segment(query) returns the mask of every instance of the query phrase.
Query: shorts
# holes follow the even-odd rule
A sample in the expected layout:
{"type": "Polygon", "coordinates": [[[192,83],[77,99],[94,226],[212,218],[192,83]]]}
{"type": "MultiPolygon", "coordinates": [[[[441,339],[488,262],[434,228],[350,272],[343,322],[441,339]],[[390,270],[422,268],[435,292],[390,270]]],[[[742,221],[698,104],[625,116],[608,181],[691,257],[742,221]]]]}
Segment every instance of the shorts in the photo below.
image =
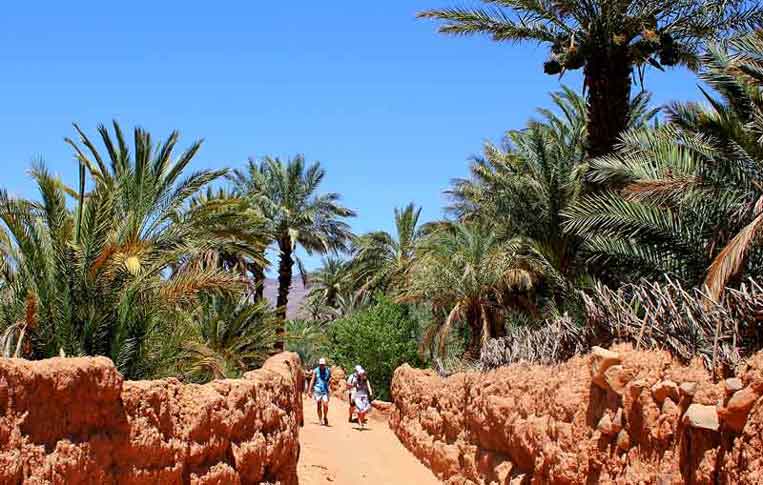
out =
{"type": "Polygon", "coordinates": [[[354,404],[356,409],[360,412],[365,413],[371,409],[371,403],[368,396],[364,394],[356,394],[353,399],[354,404]]]}
{"type": "Polygon", "coordinates": [[[329,393],[315,390],[313,392],[313,399],[317,402],[323,401],[324,402],[328,403],[329,401],[329,393]]]}

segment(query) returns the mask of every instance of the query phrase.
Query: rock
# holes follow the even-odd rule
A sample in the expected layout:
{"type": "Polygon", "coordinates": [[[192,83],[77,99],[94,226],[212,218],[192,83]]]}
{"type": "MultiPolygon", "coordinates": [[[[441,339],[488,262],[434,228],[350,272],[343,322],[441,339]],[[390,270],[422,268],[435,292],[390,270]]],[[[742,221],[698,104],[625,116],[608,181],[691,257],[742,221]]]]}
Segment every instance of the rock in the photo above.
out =
{"type": "Polygon", "coordinates": [[[748,414],[760,397],[760,395],[751,388],[745,388],[735,392],[724,408],[719,409],[718,413],[721,420],[727,428],[739,433],[743,430],[748,418],[748,414]]]}
{"type": "Polygon", "coordinates": [[[724,389],[727,395],[731,395],[740,390],[745,386],[743,384],[740,378],[729,378],[724,381],[724,389]]]}
{"type": "Polygon", "coordinates": [[[611,436],[617,433],[614,429],[613,425],[612,420],[608,414],[604,414],[598,423],[597,428],[603,435],[607,436],[611,436]]]}
{"type": "Polygon", "coordinates": [[[667,443],[674,435],[681,416],[681,411],[678,406],[670,397],[666,397],[662,404],[659,417],[657,418],[656,425],[651,431],[652,435],[658,440],[667,443]]]}
{"type": "Polygon", "coordinates": [[[388,418],[391,414],[393,410],[393,404],[389,402],[384,401],[374,400],[372,403],[373,408],[379,412],[383,416],[388,418]]]}
{"type": "Polygon", "coordinates": [[[685,382],[680,385],[679,391],[680,390],[681,395],[691,398],[693,398],[696,393],[697,389],[697,382],[685,382]]]}
{"type": "Polygon", "coordinates": [[[513,469],[512,463],[509,461],[505,461],[498,465],[495,469],[495,474],[498,479],[498,482],[502,484],[509,483],[510,476],[513,469]]]}
{"type": "Polygon", "coordinates": [[[718,414],[716,407],[712,406],[697,404],[691,404],[687,410],[683,417],[683,423],[694,428],[716,431],[719,429],[720,425],[718,414]]]}
{"type": "Polygon", "coordinates": [[[623,409],[619,407],[612,421],[612,425],[614,430],[619,433],[623,428],[624,425],[623,420],[623,409]]]}
{"type": "Polygon", "coordinates": [[[526,481],[526,475],[524,474],[519,474],[514,477],[510,480],[509,485],[523,485],[526,481]]]}
{"type": "Polygon", "coordinates": [[[673,485],[677,483],[682,483],[681,481],[677,481],[676,477],[675,477],[671,474],[661,474],[657,477],[656,481],[656,485],[673,485]]]}
{"type": "Polygon", "coordinates": [[[670,380],[664,380],[655,384],[651,389],[652,394],[655,400],[658,404],[662,404],[665,399],[669,396],[676,403],[679,399],[679,388],[677,384],[670,380]]]}
{"type": "Polygon", "coordinates": [[[630,382],[627,387],[631,398],[636,399],[641,393],[648,385],[647,381],[643,379],[637,379],[630,382]]]}
{"type": "Polygon", "coordinates": [[[332,366],[331,369],[330,391],[332,396],[344,400],[348,400],[347,378],[347,374],[343,368],[336,366],[332,366]]]}
{"type": "Polygon", "coordinates": [[[671,416],[676,416],[680,415],[680,410],[677,405],[671,398],[667,397],[663,402],[661,409],[661,414],[671,416]]]}
{"type": "Polygon", "coordinates": [[[619,395],[623,395],[628,384],[633,377],[632,371],[625,370],[622,365],[613,365],[606,370],[604,374],[604,378],[607,385],[612,391],[619,395]]]}
{"type": "MultiPolygon", "coordinates": [[[[754,378],[749,381],[748,386],[756,392],[762,395],[763,395],[763,379],[759,375],[755,375],[754,378]]],[[[763,372],[760,373],[763,374],[763,372]]]]}
{"type": "MultiPolygon", "coordinates": [[[[693,402],[708,405],[723,397],[723,385],[714,382],[699,360],[684,366],[666,351],[636,351],[624,345],[613,348],[621,359],[607,360],[609,353],[577,357],[555,365],[519,364],[507,365],[488,372],[462,372],[443,379],[432,371],[403,366],[395,371],[391,391],[394,409],[389,421],[391,429],[414,456],[427,465],[444,484],[463,485],[520,483],[557,484],[614,483],[655,484],[661,476],[669,483],[715,483],[705,477],[717,478],[717,483],[763,484],[763,448],[758,437],[763,436],[763,401],[752,406],[742,436],[734,436],[720,419],[714,406],[692,407],[685,419],[688,425],[704,429],[694,429],[681,424],[690,403],[686,396],[694,392],[693,402]],[[621,397],[609,389],[621,373],[632,372],[637,376],[629,381],[621,397]],[[663,383],[654,390],[665,393],[659,405],[652,397],[651,386],[667,378],[679,384],[663,383]],[[604,391],[590,380],[603,366],[604,391]],[[490,452],[491,462],[479,460],[490,452]],[[512,464],[499,469],[502,463],[512,464]]],[[[742,379],[746,383],[755,381],[747,372],[742,379]]],[[[763,352],[759,353],[759,368],[763,370],[763,352]]]]}
{"type": "Polygon", "coordinates": [[[605,373],[611,366],[621,364],[621,358],[619,353],[607,350],[596,346],[592,348],[591,361],[591,375],[593,383],[606,390],[609,388],[605,378],[605,373]]]}
{"type": "Polygon", "coordinates": [[[616,443],[618,448],[623,451],[627,451],[630,447],[630,436],[628,432],[624,429],[618,433],[618,435],[616,443]]]}

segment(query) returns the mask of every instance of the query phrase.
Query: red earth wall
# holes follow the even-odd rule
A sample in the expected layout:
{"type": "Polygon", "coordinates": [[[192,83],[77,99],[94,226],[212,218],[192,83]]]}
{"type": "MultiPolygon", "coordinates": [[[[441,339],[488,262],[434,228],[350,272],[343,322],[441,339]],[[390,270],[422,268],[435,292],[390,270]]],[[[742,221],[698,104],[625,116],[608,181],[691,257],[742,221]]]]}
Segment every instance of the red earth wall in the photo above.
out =
{"type": "Polygon", "coordinates": [[[403,366],[396,371],[392,385],[394,408],[389,423],[404,445],[448,485],[491,484],[584,484],[588,483],[647,484],[762,484],[763,476],[763,353],[754,356],[739,373],[739,378],[715,383],[699,363],[683,367],[664,352],[639,352],[625,345],[608,350],[595,348],[593,353],[553,367],[517,364],[486,373],[462,373],[443,379],[434,373],[403,366]]]}
{"type": "Polygon", "coordinates": [[[252,484],[268,482],[297,485],[296,467],[299,455],[298,431],[303,421],[301,395],[303,375],[297,354],[283,353],[269,359],[262,368],[248,373],[241,379],[215,381],[205,385],[182,384],[177,379],[125,382],[110,360],[103,358],[59,358],[39,361],[0,358],[0,484],[252,484]]]}

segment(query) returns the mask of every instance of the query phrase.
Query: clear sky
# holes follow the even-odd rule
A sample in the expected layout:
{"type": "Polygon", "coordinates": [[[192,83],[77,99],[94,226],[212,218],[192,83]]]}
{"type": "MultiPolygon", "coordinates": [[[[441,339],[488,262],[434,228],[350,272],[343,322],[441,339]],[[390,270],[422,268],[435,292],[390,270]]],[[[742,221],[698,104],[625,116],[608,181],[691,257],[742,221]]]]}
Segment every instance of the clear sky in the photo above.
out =
{"type": "MultiPolygon", "coordinates": [[[[305,154],[308,159],[321,161],[328,172],[324,190],[343,193],[344,203],[360,213],[352,225],[357,232],[392,228],[392,209],[412,201],[424,207],[424,219],[440,218],[449,179],[466,175],[469,156],[478,152],[484,139],[498,140],[505,129],[520,128],[536,107],[548,104],[547,93],[559,86],[559,79],[541,73],[546,49],[532,45],[495,44],[483,38],[451,38],[436,34],[434,23],[414,19],[418,10],[454,4],[452,0],[386,0],[380,3],[337,0],[310,2],[132,0],[128,2],[7,2],[0,17],[0,162],[3,168],[0,186],[22,196],[36,195],[25,172],[33,160],[41,159],[66,180],[73,182],[77,167],[63,137],[73,135],[72,121],[95,135],[95,124],[117,118],[125,129],[137,123],[163,139],[175,127],[182,132],[181,146],[201,137],[206,141],[193,167],[239,167],[249,156],[305,154]]],[[[697,98],[696,78],[683,70],[665,74],[653,71],[647,76],[647,88],[654,92],[656,103],[697,98]]],[[[562,80],[578,88],[579,76],[571,75],[562,80]]]]}

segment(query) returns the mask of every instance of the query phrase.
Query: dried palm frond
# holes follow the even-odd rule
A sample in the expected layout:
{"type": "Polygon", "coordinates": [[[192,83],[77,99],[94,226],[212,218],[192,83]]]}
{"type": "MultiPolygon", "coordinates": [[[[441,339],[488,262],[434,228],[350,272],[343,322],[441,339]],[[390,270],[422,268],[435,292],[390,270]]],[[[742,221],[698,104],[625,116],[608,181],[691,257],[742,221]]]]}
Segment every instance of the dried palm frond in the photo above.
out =
{"type": "Polygon", "coordinates": [[[513,328],[506,337],[490,340],[483,349],[480,361],[481,369],[489,369],[522,361],[546,365],[555,364],[588,351],[594,345],[610,345],[620,342],[630,342],[640,349],[657,349],[669,351],[678,360],[686,363],[699,356],[710,371],[722,373],[734,368],[746,357],[763,348],[763,287],[753,279],[736,289],[727,289],[722,303],[718,303],[699,289],[685,289],[678,283],[670,280],[664,283],[650,282],[625,286],[616,290],[597,284],[592,294],[582,295],[586,310],[586,320],[584,324],[573,321],[567,316],[548,321],[539,327],[525,326],[513,328]]]}
{"type": "Polygon", "coordinates": [[[730,279],[737,275],[743,268],[746,261],[746,256],[758,237],[763,226],[763,212],[760,207],[763,202],[762,196],[756,205],[758,215],[734,237],[715,258],[708,271],[705,281],[710,296],[716,301],[720,299],[730,279]]]}
{"type": "Polygon", "coordinates": [[[559,363],[579,354],[587,352],[591,348],[592,336],[589,330],[566,315],[546,322],[541,327],[516,327],[509,331],[509,335],[503,338],[490,340],[483,349],[480,360],[480,369],[486,370],[518,362],[527,362],[548,365],[559,363]]]}
{"type": "Polygon", "coordinates": [[[736,366],[742,358],[761,348],[763,337],[761,326],[763,322],[763,288],[753,280],[737,289],[729,289],[725,300],[718,304],[710,295],[697,289],[686,290],[677,282],[669,281],[663,284],[658,282],[626,286],[616,291],[599,285],[593,295],[584,296],[587,315],[587,326],[591,328],[598,342],[610,342],[625,341],[634,343],[637,348],[666,350],[683,362],[688,362],[695,357],[701,357],[710,370],[730,369],[736,366]]]}

